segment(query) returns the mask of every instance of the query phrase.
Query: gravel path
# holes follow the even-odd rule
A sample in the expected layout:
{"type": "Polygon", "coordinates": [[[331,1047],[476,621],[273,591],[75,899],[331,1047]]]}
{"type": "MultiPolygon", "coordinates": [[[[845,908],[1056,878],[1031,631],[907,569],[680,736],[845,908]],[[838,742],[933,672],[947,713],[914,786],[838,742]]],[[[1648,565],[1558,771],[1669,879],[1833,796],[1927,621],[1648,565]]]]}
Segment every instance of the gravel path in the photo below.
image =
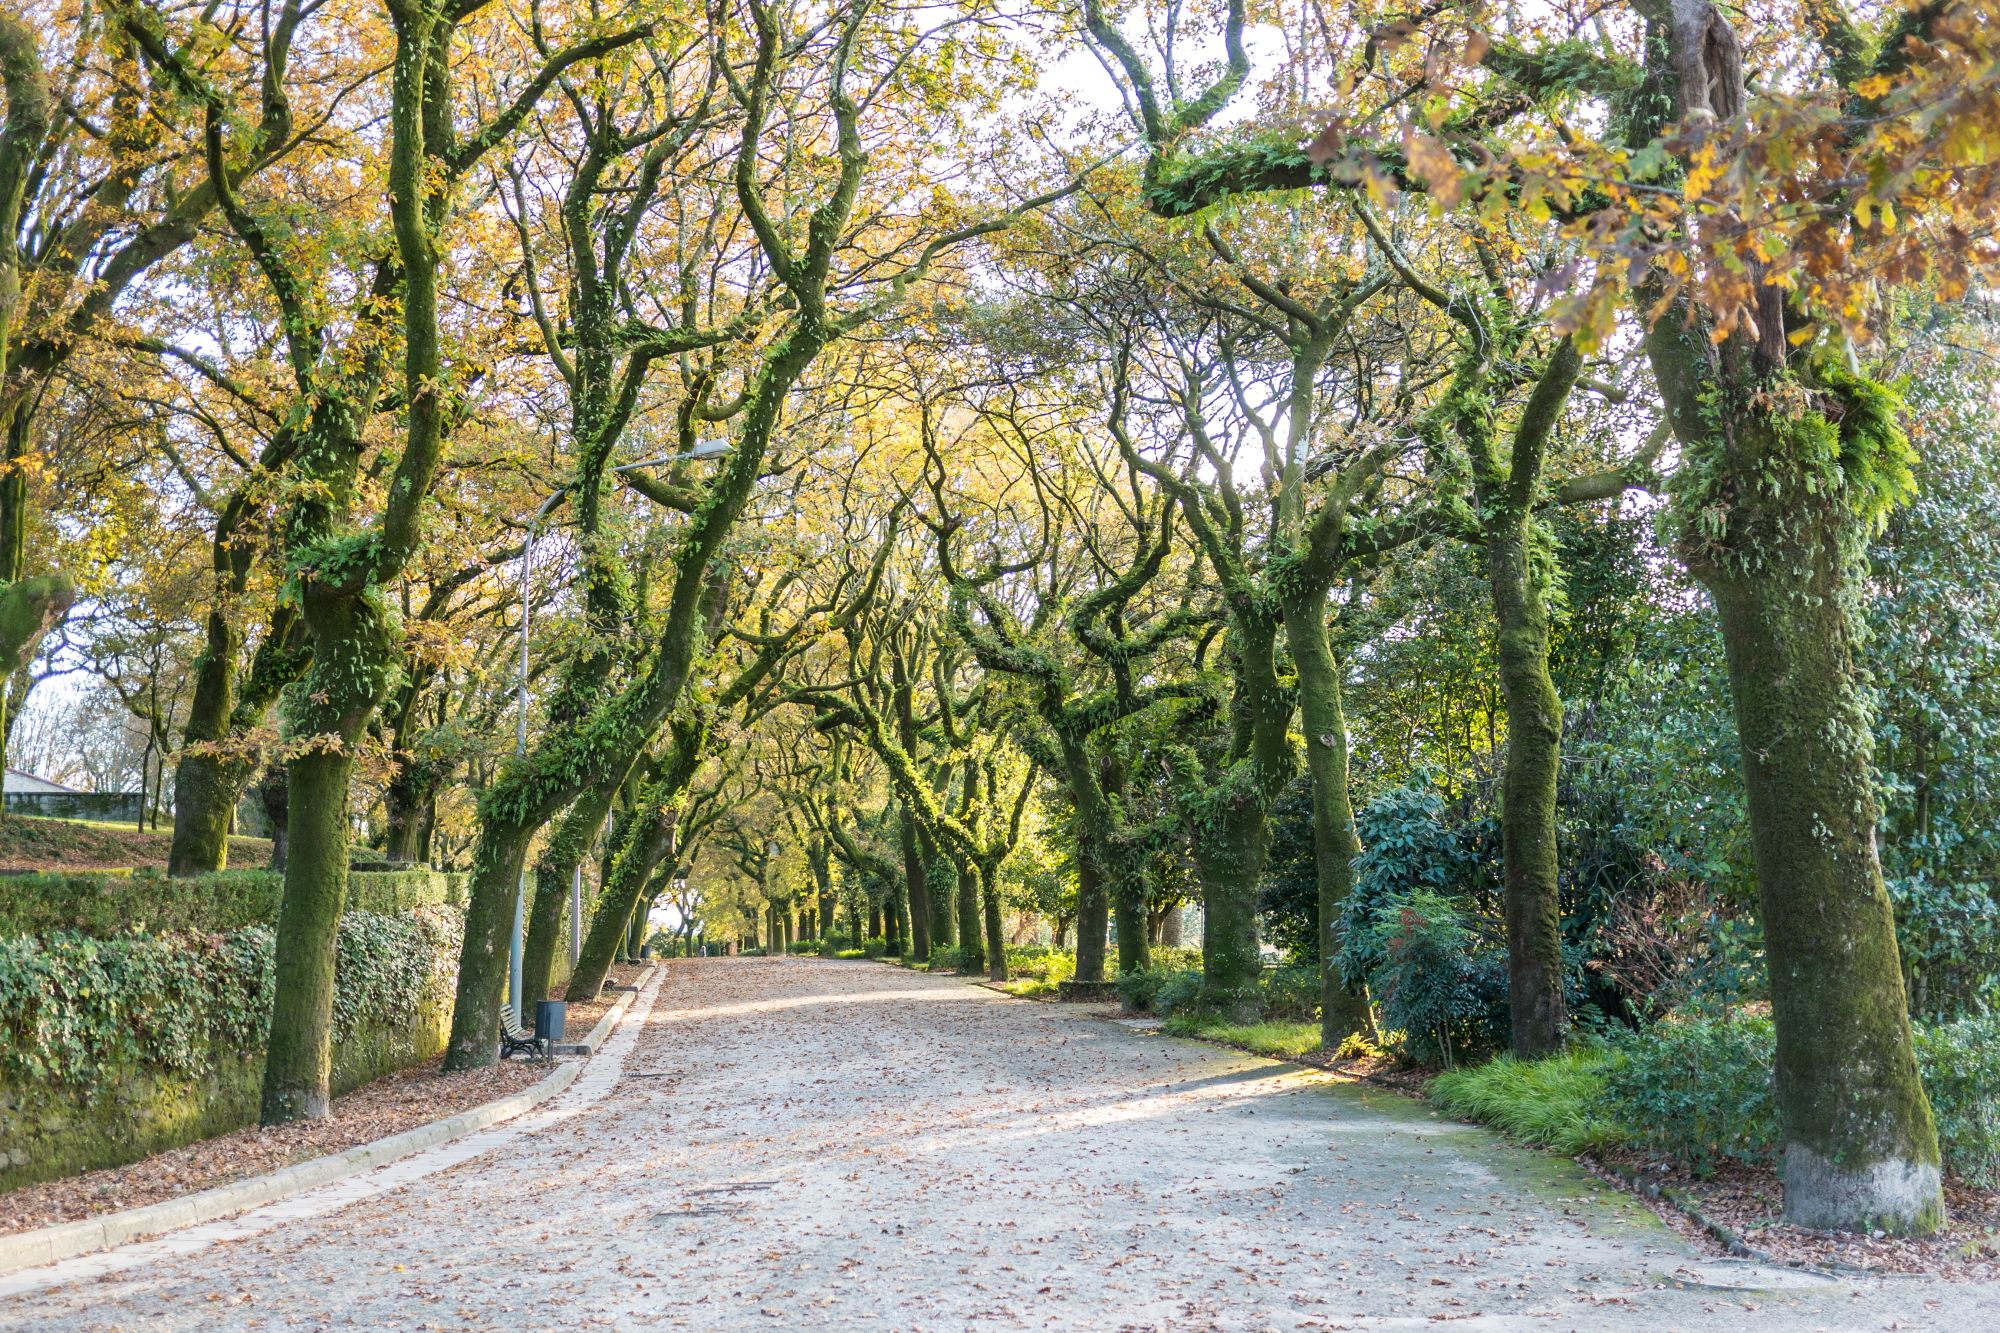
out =
{"type": "Polygon", "coordinates": [[[1091,1012],[1004,998],[980,987],[866,963],[776,959],[675,962],[616,1079],[584,1080],[493,1152],[228,1243],[157,1255],[138,1267],[0,1299],[0,1329],[499,1328],[1256,1330],[1397,1327],[1504,1329],[1991,1329],[2000,1326],[2000,1293],[1988,1287],[1818,1281],[1698,1257],[1649,1213],[1568,1165],[1433,1117],[1404,1099],[1197,1044],[1139,1034],[1091,1012]]]}

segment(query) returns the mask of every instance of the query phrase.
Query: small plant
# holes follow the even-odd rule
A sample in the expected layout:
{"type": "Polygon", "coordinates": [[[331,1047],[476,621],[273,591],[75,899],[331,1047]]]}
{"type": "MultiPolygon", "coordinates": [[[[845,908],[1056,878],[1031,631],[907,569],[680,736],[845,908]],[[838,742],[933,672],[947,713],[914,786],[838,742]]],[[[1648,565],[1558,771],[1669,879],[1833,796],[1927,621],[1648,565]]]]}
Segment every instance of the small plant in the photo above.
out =
{"type": "Polygon", "coordinates": [[[1778,1136],[1772,1074],[1775,1032],[1768,1016],[1740,1010],[1720,1016],[1680,1016],[1669,1018],[1619,1043],[1618,1057],[1604,1065],[1605,1104],[1611,1116],[1631,1127],[1633,1146],[1699,1174],[1707,1174],[1725,1160],[1763,1166],[1771,1162],[1778,1136]]]}
{"type": "Polygon", "coordinates": [[[880,936],[875,936],[864,939],[860,956],[870,959],[881,959],[888,953],[888,947],[886,939],[880,936]]]}
{"type": "Polygon", "coordinates": [[[933,947],[928,963],[928,970],[934,972],[955,972],[962,966],[963,951],[955,946],[938,945],[933,947]]]}
{"type": "Polygon", "coordinates": [[[1505,971],[1494,950],[1453,901],[1436,892],[1421,889],[1386,900],[1360,933],[1354,954],[1372,960],[1365,980],[1381,1005],[1386,1030],[1401,1033],[1404,1047],[1415,1060],[1440,1060],[1446,1067],[1474,1052],[1495,1046],[1505,1004],[1505,971]]]}
{"type": "Polygon", "coordinates": [[[1363,1033],[1355,1032],[1344,1038],[1334,1052],[1335,1058],[1341,1060],[1371,1060],[1380,1058],[1385,1052],[1363,1033]]]}
{"type": "Polygon", "coordinates": [[[1203,1001],[1203,974],[1198,971],[1179,971],[1164,974],[1154,993],[1153,1012],[1164,1017],[1195,1012],[1203,1001]]]}

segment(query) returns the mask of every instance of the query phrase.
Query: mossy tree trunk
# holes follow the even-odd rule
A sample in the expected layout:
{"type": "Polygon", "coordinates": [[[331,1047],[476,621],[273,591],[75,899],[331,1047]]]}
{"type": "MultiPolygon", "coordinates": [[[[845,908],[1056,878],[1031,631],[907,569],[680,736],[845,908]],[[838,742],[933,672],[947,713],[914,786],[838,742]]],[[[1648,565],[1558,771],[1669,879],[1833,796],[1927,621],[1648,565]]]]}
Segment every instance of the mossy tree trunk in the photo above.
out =
{"type": "MultiPolygon", "coordinates": [[[[13,344],[22,295],[20,239],[22,207],[51,123],[53,104],[41,60],[36,31],[11,12],[0,13],[0,87],[6,98],[6,119],[0,123],[0,430],[7,442],[6,457],[0,464],[0,677],[10,677],[31,659],[40,640],[67,611],[75,594],[66,577],[25,578],[29,438],[22,388],[14,384],[13,344]]],[[[0,770],[5,767],[9,698],[0,689],[0,770]]]]}
{"type": "Polygon", "coordinates": [[[1865,687],[1855,651],[1861,583],[1846,515],[1805,522],[1794,508],[1756,572],[1728,573],[1709,565],[1699,570],[1720,614],[1737,720],[1777,1038],[1776,1097],[1782,1127],[1786,1217],[1804,1227],[1931,1233],[1943,1223],[1936,1132],[1914,1058],[1893,917],[1876,853],[1877,808],[1865,687]]]}
{"type": "Polygon", "coordinates": [[[955,902],[959,928],[959,973],[967,975],[977,975],[985,968],[985,953],[980,918],[977,870],[968,862],[962,862],[957,866],[955,878],[955,902]]]}
{"type": "Polygon", "coordinates": [[[899,815],[899,838],[903,861],[903,877],[910,906],[911,934],[915,957],[920,961],[928,961],[932,950],[931,920],[932,912],[928,890],[928,871],[923,858],[914,820],[905,805],[899,815]]]}
{"type": "Polygon", "coordinates": [[[348,752],[330,752],[301,757],[287,766],[287,786],[290,798],[285,886],[276,933],[275,996],[266,1057],[260,1117],[265,1125],[325,1117],[330,1111],[331,1030],[336,940],[347,888],[347,797],[353,762],[348,752]]]}
{"type": "Polygon", "coordinates": [[[1511,448],[1502,457],[1485,392],[1487,355],[1471,353],[1454,387],[1454,423],[1472,459],[1475,490],[1480,503],[1480,534],[1495,622],[1498,664],[1507,711],[1507,742],[1502,794],[1504,909],[1507,927],[1511,1050],[1527,1059],[1561,1050],[1567,1030],[1557,838],[1557,803],[1562,711],[1550,672],[1549,596],[1553,554],[1535,512],[1542,495],[1547,443],[1582,370],[1582,357],[1570,339],[1563,339],[1550,355],[1513,431],[1511,448]]]}
{"type": "Polygon", "coordinates": [[[1194,856],[1203,893],[1204,920],[1203,1005],[1218,1012],[1253,1017],[1262,966],[1256,901],[1268,851],[1270,807],[1291,779],[1295,764],[1288,729],[1293,709],[1293,698],[1277,678],[1276,614],[1250,598],[1236,598],[1232,606],[1228,650],[1233,659],[1232,741],[1225,767],[1199,796],[1194,821],[1194,856]]]}
{"type": "Polygon", "coordinates": [[[999,862],[991,858],[983,858],[977,870],[984,929],[986,976],[992,981],[1005,982],[1009,976],[1005,948],[1004,929],[998,881],[999,862]]]}
{"type": "MultiPolygon", "coordinates": [[[[1913,485],[1896,394],[1846,367],[1809,336],[1795,349],[1787,333],[1812,330],[1810,317],[1752,269],[1753,320],[1720,337],[1709,314],[1677,299],[1648,327],[1645,345],[1682,457],[1673,503],[1679,552],[1716,603],[1727,660],[1751,830],[1777,1046],[1775,1076],[1787,1220],[1809,1227],[1928,1234],[1944,1223],[1937,1135],[1914,1055],[1894,923],[1879,861],[1871,723],[1864,671],[1857,658],[1867,538],[1913,485]]],[[[1628,137],[1636,146],[1698,112],[1727,123],[1746,114],[1743,57],[1728,19],[1706,0],[1646,3],[1646,78],[1626,108],[1628,137]]],[[[1850,82],[1907,59],[1903,41],[1891,39],[1875,57],[1834,72],[1850,82]]],[[[1657,284],[1635,291],[1641,311],[1663,304],[1657,284]]],[[[1914,23],[1948,10],[1923,6],[1909,12],[1914,23]]]]}
{"type": "Polygon", "coordinates": [[[1340,667],[1326,632],[1327,598],[1315,588],[1302,598],[1288,600],[1284,611],[1287,639],[1297,675],[1300,710],[1311,789],[1317,892],[1321,1033],[1322,1046],[1332,1051],[1350,1034],[1374,1032],[1366,996],[1345,983],[1336,961],[1342,944],[1339,928],[1343,910],[1353,884],[1353,859],[1360,851],[1349,786],[1349,759],[1340,667]]]}

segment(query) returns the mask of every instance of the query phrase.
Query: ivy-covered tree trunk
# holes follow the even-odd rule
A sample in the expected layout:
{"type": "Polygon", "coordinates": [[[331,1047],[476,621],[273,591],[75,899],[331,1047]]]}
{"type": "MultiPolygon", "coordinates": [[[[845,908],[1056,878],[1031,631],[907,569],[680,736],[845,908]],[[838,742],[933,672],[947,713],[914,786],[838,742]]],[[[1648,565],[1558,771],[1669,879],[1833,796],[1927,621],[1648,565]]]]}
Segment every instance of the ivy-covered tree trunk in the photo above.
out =
{"type": "Polygon", "coordinates": [[[546,998],[552,989],[557,951],[560,944],[562,923],[569,896],[570,874],[544,864],[536,867],[534,873],[534,889],[524,933],[522,972],[524,996],[529,1002],[546,998]]]}
{"type": "Polygon", "coordinates": [[[1469,427],[1483,517],[1484,551],[1495,619],[1498,665],[1507,711],[1507,744],[1502,796],[1504,908],[1507,925],[1511,1046],[1517,1057],[1537,1057],[1561,1049],[1567,1032],[1557,838],[1557,791],[1563,711],[1549,671],[1548,554],[1533,549],[1546,539],[1535,519],[1547,444],[1583,366],[1576,345],[1565,338],[1551,355],[1516,425],[1507,462],[1501,465],[1486,422],[1469,427]]]}
{"type": "Polygon", "coordinates": [[[1498,662],[1507,712],[1507,737],[1502,799],[1502,830],[1512,1052],[1525,1058],[1552,1053],[1564,1045],[1566,1026],[1556,829],[1561,706],[1549,672],[1549,623],[1542,591],[1532,572],[1526,516],[1488,527],[1487,560],[1498,633],[1498,662]]]}
{"type": "Polygon", "coordinates": [[[1936,1134],[1914,1058],[1893,918],[1875,849],[1877,817],[1868,710],[1853,647],[1861,580],[1832,522],[1800,529],[1753,575],[1702,574],[1720,614],[1739,733],[1777,1038],[1776,1095],[1782,1125],[1786,1217],[1801,1226],[1930,1233],[1943,1221],[1936,1134]]]}
{"type": "MultiPolygon", "coordinates": [[[[1142,857],[1129,850],[1116,846],[1109,831],[1115,826],[1115,818],[1106,818],[1096,831],[1086,835],[1101,871],[1101,880],[1117,935],[1118,969],[1121,974],[1145,971],[1150,965],[1150,942],[1148,934],[1147,886],[1142,857]]],[[[1099,761],[1099,807],[1107,817],[1118,808],[1125,786],[1125,767],[1117,757],[1108,754],[1099,761]]]]}
{"type": "MultiPolygon", "coordinates": [[[[1866,539],[1913,484],[1895,393],[1841,366],[1810,337],[1811,325],[1752,270],[1754,321],[1718,339],[1708,314],[1677,300],[1647,328],[1646,347],[1682,456],[1673,499],[1679,553],[1715,600],[1725,647],[1744,778],[1777,1044],[1775,1075],[1787,1220],[1807,1227],[1928,1234],[1944,1223],[1937,1134],[1914,1056],[1893,916],[1880,869],[1870,712],[1858,653],[1866,539]],[[1808,333],[1796,351],[1787,333],[1808,333]]],[[[1628,106],[1630,141],[1645,144],[1667,120],[1696,111],[1726,122],[1744,114],[1743,57],[1728,19],[1708,0],[1652,0],[1640,8],[1647,22],[1646,79],[1628,106]]],[[[1635,292],[1642,311],[1660,303],[1656,287],[1635,292]]]]}
{"type": "Polygon", "coordinates": [[[279,763],[269,767],[256,787],[259,803],[270,829],[271,849],[267,869],[282,873],[288,865],[289,792],[286,768],[279,763]]]}
{"type": "Polygon", "coordinates": [[[945,863],[934,838],[919,825],[917,831],[926,880],[926,893],[931,906],[931,933],[933,947],[953,948],[958,944],[957,910],[954,894],[955,877],[948,881],[938,874],[938,868],[945,863]]]}
{"type": "Polygon", "coordinates": [[[830,942],[835,942],[837,901],[834,889],[830,850],[824,838],[814,837],[808,845],[808,863],[812,874],[823,935],[830,942]]]}
{"type": "MultiPolygon", "coordinates": [[[[0,122],[0,430],[6,438],[5,460],[0,463],[0,680],[30,662],[39,641],[70,608],[76,593],[68,579],[59,575],[25,578],[28,476],[30,445],[22,387],[13,382],[12,347],[22,291],[18,243],[23,202],[48,130],[54,105],[43,69],[36,31],[11,11],[0,14],[0,87],[6,98],[6,118],[0,122]]],[[[10,723],[6,691],[0,688],[0,769],[4,769],[10,723]]]]}
{"type": "Polygon", "coordinates": [[[386,859],[416,866],[427,866],[431,863],[436,831],[438,791],[430,787],[417,796],[413,805],[400,813],[402,818],[390,820],[386,848],[386,859]]]}
{"type": "Polygon", "coordinates": [[[1329,642],[1326,625],[1327,603],[1323,590],[1316,587],[1285,603],[1285,622],[1288,642],[1298,678],[1299,703],[1311,784],[1316,876],[1320,975],[1321,1040],[1327,1050],[1335,1049],[1349,1034],[1374,1032],[1366,997],[1346,984],[1336,962],[1341,946],[1339,922],[1353,884],[1353,860],[1361,850],[1356,831],[1349,784],[1349,760],[1339,664],[1329,642]]]}
{"type": "Polygon", "coordinates": [[[1084,739],[1059,732],[1063,775],[1074,807],[1077,845],[1076,966],[1075,981],[1096,984],[1106,979],[1107,936],[1110,919],[1110,887],[1114,876],[1104,835],[1108,817],[1084,739]]]}
{"type": "Polygon", "coordinates": [[[571,1002],[582,1003],[596,998],[627,934],[630,921],[655,868],[674,851],[674,823],[670,813],[663,811],[637,824],[615,860],[611,876],[600,892],[592,919],[564,997],[571,1002]]]}

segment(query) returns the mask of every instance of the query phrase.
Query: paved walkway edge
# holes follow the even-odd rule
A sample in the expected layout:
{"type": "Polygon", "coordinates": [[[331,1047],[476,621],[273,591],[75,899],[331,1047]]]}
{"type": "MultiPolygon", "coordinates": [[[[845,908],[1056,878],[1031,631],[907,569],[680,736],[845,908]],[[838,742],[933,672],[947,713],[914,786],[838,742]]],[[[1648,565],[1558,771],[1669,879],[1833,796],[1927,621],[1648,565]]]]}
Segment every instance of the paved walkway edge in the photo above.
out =
{"type": "MultiPolygon", "coordinates": [[[[0,1276],[111,1248],[236,1214],[351,1176],[513,1118],[560,1094],[577,1078],[581,1064],[564,1064],[531,1087],[446,1118],[404,1132],[257,1177],[181,1198],[0,1237],[0,1276]]],[[[626,993],[582,1042],[556,1052],[591,1055],[630,1008],[635,993],[626,993]]]]}
{"type": "Polygon", "coordinates": [[[636,986],[620,995],[611,1008],[599,1020],[580,1043],[556,1043],[552,1054],[590,1056],[598,1050],[633,1002],[640,988],[636,986]]]}

